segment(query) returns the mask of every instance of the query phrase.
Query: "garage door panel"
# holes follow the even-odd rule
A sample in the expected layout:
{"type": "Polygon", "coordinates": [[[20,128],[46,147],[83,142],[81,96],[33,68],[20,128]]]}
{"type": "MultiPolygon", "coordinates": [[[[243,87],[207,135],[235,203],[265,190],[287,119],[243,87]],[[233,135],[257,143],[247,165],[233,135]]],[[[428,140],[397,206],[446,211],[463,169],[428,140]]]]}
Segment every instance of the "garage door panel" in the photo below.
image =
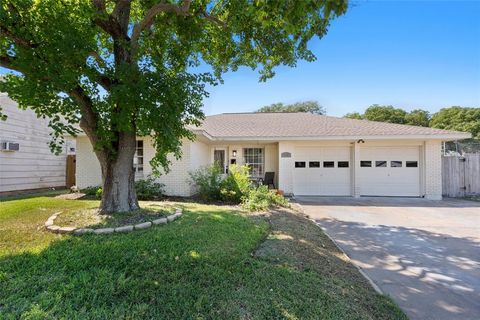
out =
{"type": "Polygon", "coordinates": [[[360,161],[372,161],[372,167],[359,167],[359,181],[360,195],[373,196],[420,196],[420,180],[419,157],[420,151],[418,147],[367,147],[361,149],[360,156],[360,161]],[[406,167],[406,161],[417,161],[417,167],[406,167]],[[376,167],[376,161],[387,161],[386,167],[376,167]],[[396,167],[395,164],[401,166],[396,167]]]}
{"type": "Polygon", "coordinates": [[[342,196],[351,195],[351,182],[350,147],[300,147],[295,149],[295,161],[303,161],[307,164],[305,168],[294,168],[294,194],[299,195],[321,195],[342,196]],[[349,168],[338,168],[338,161],[349,161],[349,168]],[[310,162],[320,162],[320,167],[310,167],[310,162]],[[325,166],[324,162],[333,162],[334,166],[330,168],[325,166]]]}

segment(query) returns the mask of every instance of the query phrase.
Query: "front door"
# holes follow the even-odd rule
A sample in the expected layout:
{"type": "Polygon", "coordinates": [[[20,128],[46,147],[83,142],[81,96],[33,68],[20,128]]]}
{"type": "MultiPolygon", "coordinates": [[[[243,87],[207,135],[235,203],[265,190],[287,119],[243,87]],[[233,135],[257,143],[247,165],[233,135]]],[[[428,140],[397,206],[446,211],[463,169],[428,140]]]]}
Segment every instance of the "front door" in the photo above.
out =
{"type": "Polygon", "coordinates": [[[227,173],[226,170],[226,150],[224,149],[217,149],[219,150],[214,150],[214,164],[218,165],[222,170],[222,173],[227,173]]]}

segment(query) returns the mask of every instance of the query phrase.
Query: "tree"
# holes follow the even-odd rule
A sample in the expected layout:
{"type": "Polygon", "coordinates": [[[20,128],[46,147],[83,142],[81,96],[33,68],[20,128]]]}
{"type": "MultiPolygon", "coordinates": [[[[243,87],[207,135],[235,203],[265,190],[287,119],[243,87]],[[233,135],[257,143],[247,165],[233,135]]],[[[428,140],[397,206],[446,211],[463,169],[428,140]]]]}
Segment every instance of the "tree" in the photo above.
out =
{"type": "Polygon", "coordinates": [[[451,107],[442,109],[433,115],[430,123],[431,127],[450,130],[454,130],[468,132],[472,134],[473,138],[480,139],[480,108],[471,108],[456,106],[451,107]]]}
{"type": "Polygon", "coordinates": [[[355,119],[359,120],[364,119],[362,114],[361,114],[358,112],[354,112],[350,113],[347,113],[344,117],[346,118],[355,119]]]}
{"type": "Polygon", "coordinates": [[[421,109],[415,109],[406,114],[405,117],[406,124],[417,126],[429,127],[430,119],[431,117],[429,112],[421,109]]]}
{"type": "Polygon", "coordinates": [[[415,109],[410,112],[406,112],[405,110],[391,106],[383,106],[375,104],[366,109],[365,113],[363,114],[356,112],[346,114],[344,117],[354,119],[364,119],[374,121],[387,122],[392,123],[405,124],[428,127],[429,126],[430,116],[429,112],[421,109],[415,109]]]}
{"type": "Polygon", "coordinates": [[[186,126],[198,125],[203,117],[201,110],[206,84],[217,84],[224,72],[237,70],[241,66],[260,67],[260,79],[264,81],[274,75],[274,67],[281,65],[295,66],[298,59],[312,61],[316,58],[307,47],[308,41],[315,36],[321,37],[326,34],[330,21],[347,11],[347,0],[319,1],[261,1],[167,0],[163,1],[147,0],[3,0],[0,4],[0,66],[12,71],[0,84],[0,91],[5,92],[23,108],[31,108],[41,117],[48,117],[54,131],[51,145],[56,151],[65,134],[77,134],[76,123],[85,132],[93,146],[102,170],[103,193],[100,208],[102,212],[127,211],[139,208],[134,186],[133,160],[136,136],[151,135],[156,152],[151,164],[157,174],[160,169],[168,170],[167,154],[172,153],[177,157],[181,156],[181,138],[195,138],[186,126]],[[210,65],[212,72],[200,74],[198,66],[210,65]]]}
{"type": "Polygon", "coordinates": [[[367,108],[364,113],[363,118],[368,120],[375,121],[392,123],[405,124],[407,120],[405,119],[407,112],[403,110],[398,108],[394,108],[393,106],[383,106],[375,104],[367,108]]]}
{"type": "Polygon", "coordinates": [[[303,102],[297,102],[292,104],[286,105],[282,103],[275,103],[268,106],[265,106],[257,110],[256,112],[282,112],[286,113],[299,112],[307,113],[320,114],[320,115],[325,114],[325,109],[316,101],[305,101],[303,102]]]}

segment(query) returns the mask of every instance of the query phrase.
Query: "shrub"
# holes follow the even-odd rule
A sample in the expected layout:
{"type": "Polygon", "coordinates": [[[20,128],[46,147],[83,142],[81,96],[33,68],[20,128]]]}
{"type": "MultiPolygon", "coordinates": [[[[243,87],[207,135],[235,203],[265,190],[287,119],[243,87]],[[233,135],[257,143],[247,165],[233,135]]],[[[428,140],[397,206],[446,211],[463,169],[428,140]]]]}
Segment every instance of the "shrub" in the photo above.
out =
{"type": "Polygon", "coordinates": [[[220,194],[222,179],[223,181],[222,170],[218,165],[213,165],[211,166],[206,166],[189,173],[192,181],[197,187],[197,195],[206,200],[221,200],[221,192],[220,194]]]}
{"type": "Polygon", "coordinates": [[[246,209],[250,211],[263,211],[276,206],[288,206],[288,200],[274,190],[269,190],[267,186],[262,185],[257,188],[253,188],[249,190],[248,194],[242,199],[242,206],[246,209]]]}
{"type": "Polygon", "coordinates": [[[139,180],[135,182],[135,187],[137,196],[139,200],[157,200],[163,196],[164,192],[164,184],[157,182],[154,177],[149,176],[145,179],[139,180]]]}
{"type": "Polygon", "coordinates": [[[232,165],[229,169],[229,173],[227,177],[221,182],[220,191],[220,196],[222,201],[234,203],[240,203],[243,197],[247,195],[252,187],[251,182],[249,178],[249,170],[248,166],[242,166],[232,165]]]}
{"type": "MultiPolygon", "coordinates": [[[[97,196],[97,194],[101,188],[100,186],[90,186],[83,189],[81,189],[81,192],[88,196],[97,196]]],[[[101,196],[101,192],[100,190],[100,194],[101,196]]]]}
{"type": "Polygon", "coordinates": [[[100,186],[96,191],[95,195],[97,199],[101,199],[103,191],[103,190],[100,186]]]}

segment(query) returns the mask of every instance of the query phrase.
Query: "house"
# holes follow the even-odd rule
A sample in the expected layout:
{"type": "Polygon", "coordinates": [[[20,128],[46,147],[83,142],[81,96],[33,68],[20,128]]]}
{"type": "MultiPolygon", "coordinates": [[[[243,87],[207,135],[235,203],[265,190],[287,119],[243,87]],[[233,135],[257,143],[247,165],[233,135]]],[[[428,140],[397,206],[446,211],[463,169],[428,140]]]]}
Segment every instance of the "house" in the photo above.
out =
{"type": "Polygon", "coordinates": [[[19,110],[17,103],[10,99],[6,93],[0,93],[0,105],[2,113],[8,116],[6,121],[0,121],[0,193],[43,188],[62,187],[66,186],[66,164],[67,154],[75,154],[75,140],[69,140],[60,155],[52,154],[48,145],[51,130],[48,126],[48,119],[38,119],[32,110],[19,110]]]}
{"type": "MultiPolygon", "coordinates": [[[[192,128],[197,137],[194,142],[184,141],[182,148],[183,156],[179,161],[172,160],[171,172],[158,178],[165,186],[168,195],[189,196],[195,191],[189,180],[189,172],[215,162],[220,163],[226,173],[230,164],[249,164],[252,176],[262,177],[266,172],[275,172],[275,186],[288,194],[301,195],[350,196],[394,196],[425,197],[431,199],[442,199],[441,150],[443,141],[470,138],[468,133],[412,126],[333,117],[306,113],[234,113],[208,116],[200,127],[192,128]]],[[[100,167],[86,136],[78,136],[77,141],[77,185],[81,188],[101,184],[100,167]]],[[[151,171],[149,161],[155,153],[149,137],[139,137],[134,164],[138,179],[147,176],[151,171]]]]}

